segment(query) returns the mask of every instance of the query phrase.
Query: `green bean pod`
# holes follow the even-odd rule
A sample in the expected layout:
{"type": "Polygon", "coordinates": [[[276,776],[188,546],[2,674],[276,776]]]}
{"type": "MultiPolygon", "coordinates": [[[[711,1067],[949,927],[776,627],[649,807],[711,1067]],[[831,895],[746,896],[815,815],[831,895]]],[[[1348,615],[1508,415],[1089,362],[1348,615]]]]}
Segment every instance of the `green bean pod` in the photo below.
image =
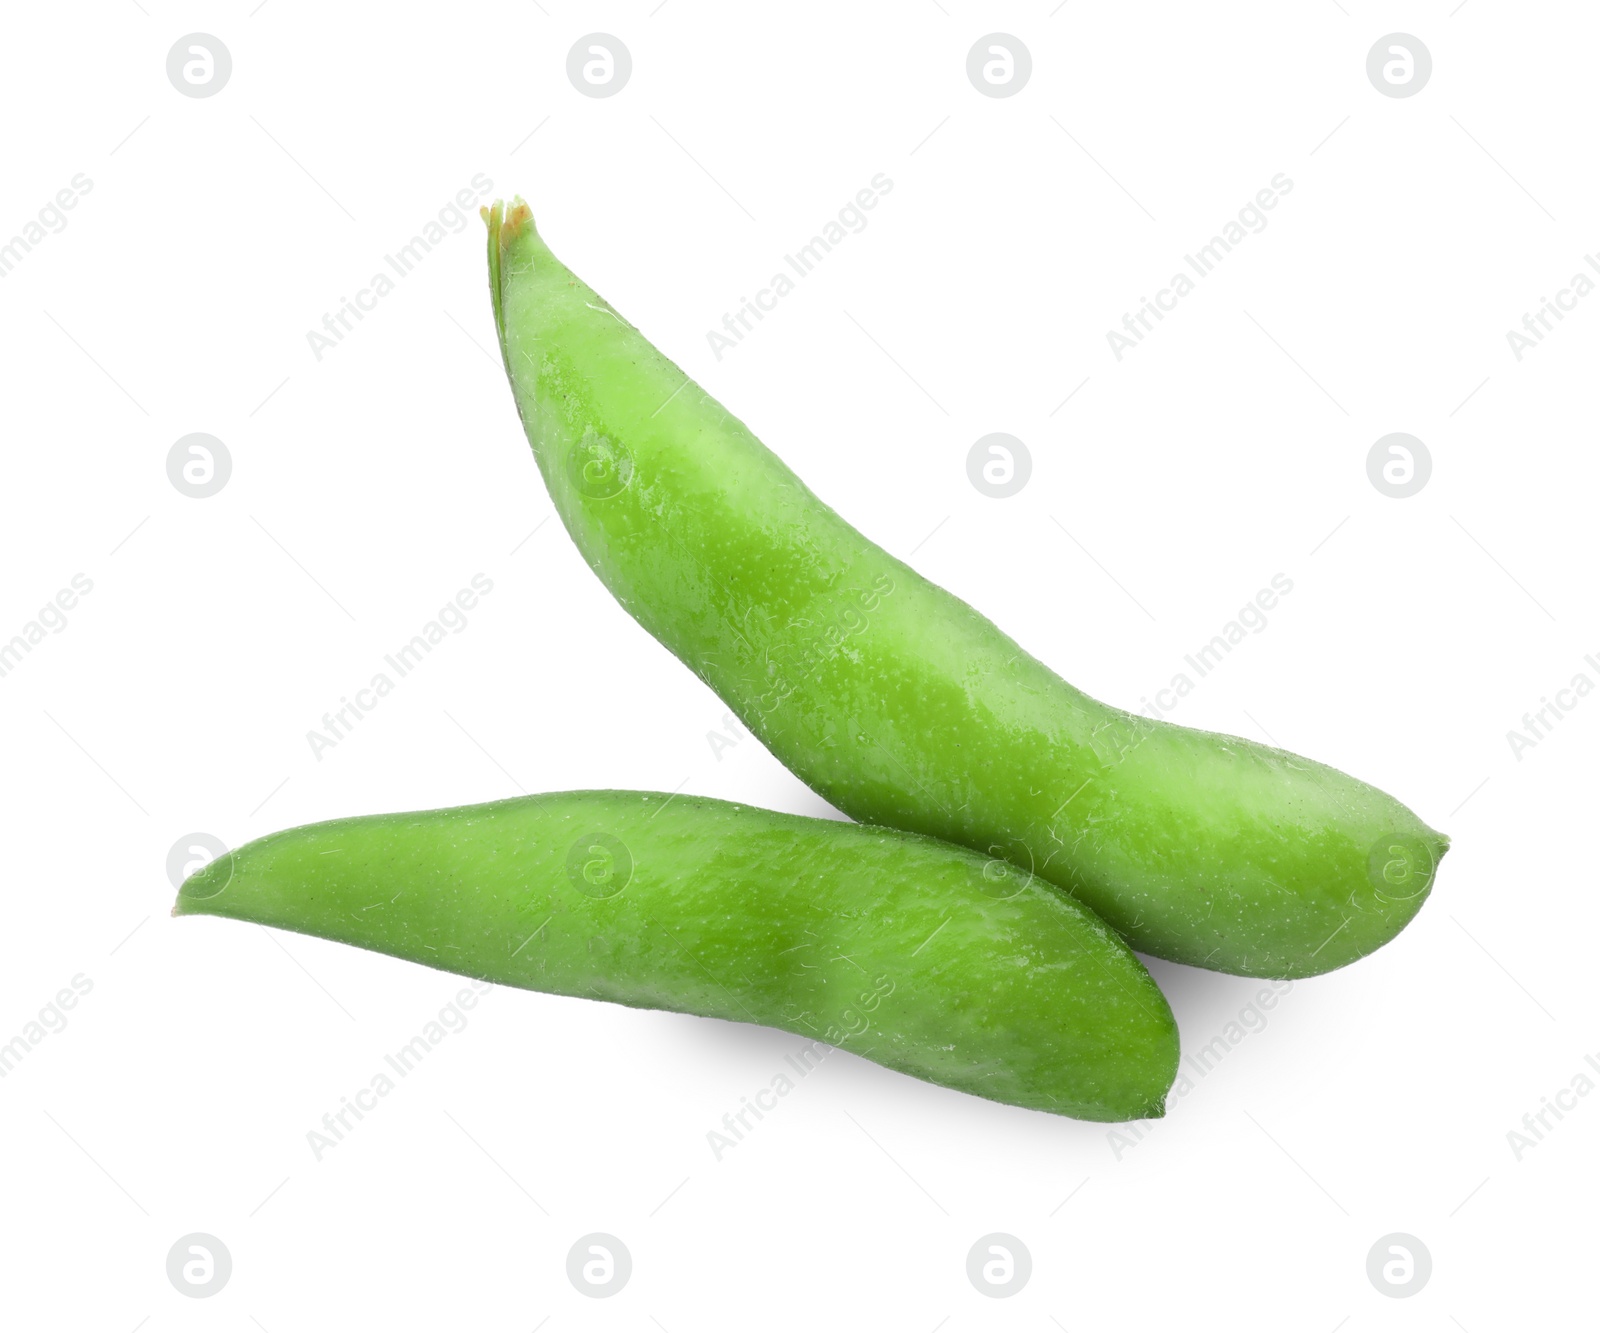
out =
{"type": "Polygon", "coordinates": [[[709,684],[781,761],[837,808],[862,821],[917,831],[1011,860],[1080,899],[1142,952],[1244,976],[1303,977],[1339,967],[1378,948],[1405,927],[1427,896],[1448,841],[1392,797],[1335,769],[1265,745],[1152,720],[1100,703],[1072,687],[971,608],[874,545],[814,496],[792,471],[550,252],[522,202],[488,210],[491,291],[503,356],[520,416],[555,507],[586,561],[628,612],[709,684]]]}
{"type": "Polygon", "coordinates": [[[1115,1121],[1160,1116],[1178,1063],[1177,1031],[1164,996],[1122,940],[1084,909],[1009,864],[913,834],[671,795],[600,791],[532,796],[455,809],[335,820],[268,835],[213,861],[183,882],[173,914],[211,914],[307,933],[512,987],[775,1026],[932,1082],[1002,1102],[1089,1120],[1115,1121]]]}

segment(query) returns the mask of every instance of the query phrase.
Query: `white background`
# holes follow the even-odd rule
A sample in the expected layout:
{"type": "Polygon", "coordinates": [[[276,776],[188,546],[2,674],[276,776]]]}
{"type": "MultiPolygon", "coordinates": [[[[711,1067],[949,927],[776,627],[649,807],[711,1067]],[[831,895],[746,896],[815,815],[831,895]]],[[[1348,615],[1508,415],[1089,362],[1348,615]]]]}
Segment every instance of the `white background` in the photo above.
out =
{"type": "MultiPolygon", "coordinates": [[[[0,68],[7,130],[0,238],[16,234],[79,172],[93,188],[0,282],[4,412],[1,640],[82,573],[94,588],[0,683],[8,889],[0,948],[0,1043],[18,1035],[80,973],[93,989],[0,1080],[5,1324],[58,1329],[807,1328],[1503,1328],[1591,1323],[1599,1095],[1584,1098],[1519,1158],[1507,1138],[1600,1052],[1593,993],[1595,696],[1518,759],[1506,735],[1600,651],[1593,595],[1594,377],[1600,298],[1578,307],[1519,363],[1505,336],[1600,245],[1593,153],[1600,18],[1578,3],[1006,3],[305,5],[107,3],[7,5],[0,68]],[[870,536],[977,606],[1082,689],[1134,709],[1279,572],[1295,590],[1173,716],[1312,754],[1390,790],[1455,839],[1430,903],[1392,946],[1338,974],[1301,982],[1143,1137],[992,1104],[833,1055],[719,1162],[706,1134],[777,1073],[799,1039],[774,1031],[499,990],[338,1146],[316,1161],[306,1137],[453,997],[456,979],[375,955],[217,919],[170,920],[169,849],[196,830],[233,844],[302,821],[581,787],[681,790],[824,814],[823,805],[748,737],[717,754],[722,704],[614,605],[554,521],[495,358],[480,223],[472,216],[320,361],[305,336],[479,174],[529,200],[549,244],[870,536]],[[478,572],[494,582],[468,624],[320,761],[305,735],[478,572]],[[893,192],[743,343],[717,360],[705,336],[880,171],[893,192]],[[1115,360],[1105,336],[1280,172],[1294,191],[1135,351],[1115,360]],[[635,1266],[621,1294],[594,1301],[567,1281],[566,1252],[590,1231],[621,1237],[635,1266]],[[634,73],[616,97],[581,97],[564,73],[568,48],[595,30],[627,43],[634,73]],[[997,29],[1028,45],[1033,77],[1015,97],[980,97],[964,72],[970,46],[997,29]],[[1020,495],[995,501],[967,481],[967,450],[993,430],[1025,441],[1034,473],[1020,495]],[[1010,1300],[980,1295],[965,1275],[972,1242],[998,1230],[1027,1244],[1034,1277],[1010,1300]],[[1416,97],[1381,97],[1364,72],[1368,48],[1393,31],[1426,43],[1434,73],[1416,97]],[[191,1231],[224,1241],[234,1273],[219,1295],[191,1300],[167,1280],[167,1251],[191,1231]],[[1411,499],[1381,495],[1365,470],[1371,444],[1397,430],[1425,441],[1434,473],[1411,499]],[[169,47],[194,31],[221,39],[234,69],[215,97],[181,97],[164,72],[169,47]],[[1434,1272],[1419,1295],[1393,1300],[1366,1277],[1373,1242],[1399,1231],[1425,1242],[1434,1272]],[[233,474],[208,500],[168,481],[167,452],[191,431],[223,440],[233,474]]],[[[1154,962],[1192,1054],[1224,1033],[1262,984],[1154,962]]]]}

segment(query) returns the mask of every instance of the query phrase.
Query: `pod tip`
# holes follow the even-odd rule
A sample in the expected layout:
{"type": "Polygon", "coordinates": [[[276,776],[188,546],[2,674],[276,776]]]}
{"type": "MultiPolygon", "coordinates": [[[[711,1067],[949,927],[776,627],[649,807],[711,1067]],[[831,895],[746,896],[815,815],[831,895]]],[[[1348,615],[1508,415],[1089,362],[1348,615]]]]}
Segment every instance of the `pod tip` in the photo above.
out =
{"type": "Polygon", "coordinates": [[[532,209],[519,197],[514,197],[509,205],[498,199],[490,205],[480,207],[480,216],[486,224],[491,239],[503,247],[518,238],[525,226],[532,227],[532,209]]]}
{"type": "Polygon", "coordinates": [[[501,243],[506,244],[516,239],[521,233],[523,226],[532,224],[531,208],[519,197],[514,199],[511,208],[506,212],[501,230],[501,243]]]}

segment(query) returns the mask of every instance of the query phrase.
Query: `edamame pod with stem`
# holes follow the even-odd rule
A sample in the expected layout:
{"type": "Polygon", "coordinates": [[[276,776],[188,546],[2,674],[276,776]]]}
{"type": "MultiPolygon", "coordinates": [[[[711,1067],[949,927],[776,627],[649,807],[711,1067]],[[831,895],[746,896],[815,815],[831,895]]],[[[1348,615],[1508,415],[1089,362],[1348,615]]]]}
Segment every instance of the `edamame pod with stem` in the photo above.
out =
{"type": "Polygon", "coordinates": [[[771,812],[686,796],[600,791],[531,796],[457,809],[337,820],[272,834],[216,859],[183,882],[173,915],[210,914],[321,936],[498,984],[775,1026],[926,1080],[1010,1104],[1091,1120],[1113,1121],[1160,1116],[1178,1064],[1178,1036],[1168,1004],[1137,957],[1094,915],[1011,866],[917,834],[771,812]]]}
{"type": "Polygon", "coordinates": [[[825,505],[772,452],[549,251],[524,203],[486,210],[493,313],[516,405],[556,509],[585,560],[631,615],[702,678],[781,761],[837,808],[863,821],[921,832],[1010,859],[1088,905],[1142,952],[1240,975],[1302,977],[1336,968],[1379,948],[1413,919],[1449,842],[1392,797],[1335,769],[1263,744],[1160,722],[1100,703],[1072,687],[966,604],[878,548],[825,505]]]}

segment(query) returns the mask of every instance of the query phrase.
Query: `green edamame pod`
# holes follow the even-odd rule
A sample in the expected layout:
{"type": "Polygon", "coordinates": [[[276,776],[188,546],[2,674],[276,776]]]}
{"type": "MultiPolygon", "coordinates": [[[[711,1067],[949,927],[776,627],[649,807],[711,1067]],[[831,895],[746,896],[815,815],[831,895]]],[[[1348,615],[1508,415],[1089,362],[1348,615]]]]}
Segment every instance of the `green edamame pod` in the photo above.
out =
{"type": "Polygon", "coordinates": [[[628,611],[715,690],[779,759],[835,806],[859,820],[926,833],[1017,862],[1083,901],[1142,952],[1245,976],[1303,977],[1332,969],[1367,954],[1395,936],[1420,908],[1449,841],[1388,795],[1334,769],[1261,744],[1151,720],[1100,703],[1074,689],[967,605],[873,545],[814,496],[782,462],[552,255],[522,202],[487,212],[492,296],[503,355],[521,418],[555,507],[587,562],[628,611]]]}
{"type": "Polygon", "coordinates": [[[446,810],[337,820],[268,835],[212,862],[184,882],[173,913],[226,916],[321,936],[500,984],[780,1027],[930,1081],[1007,1103],[1094,1121],[1160,1117],[1178,1062],[1177,1032],[1165,998],[1123,941],[1089,913],[1014,867],[916,834],[763,811],[714,800],[628,792],[572,792],[446,810]]]}

